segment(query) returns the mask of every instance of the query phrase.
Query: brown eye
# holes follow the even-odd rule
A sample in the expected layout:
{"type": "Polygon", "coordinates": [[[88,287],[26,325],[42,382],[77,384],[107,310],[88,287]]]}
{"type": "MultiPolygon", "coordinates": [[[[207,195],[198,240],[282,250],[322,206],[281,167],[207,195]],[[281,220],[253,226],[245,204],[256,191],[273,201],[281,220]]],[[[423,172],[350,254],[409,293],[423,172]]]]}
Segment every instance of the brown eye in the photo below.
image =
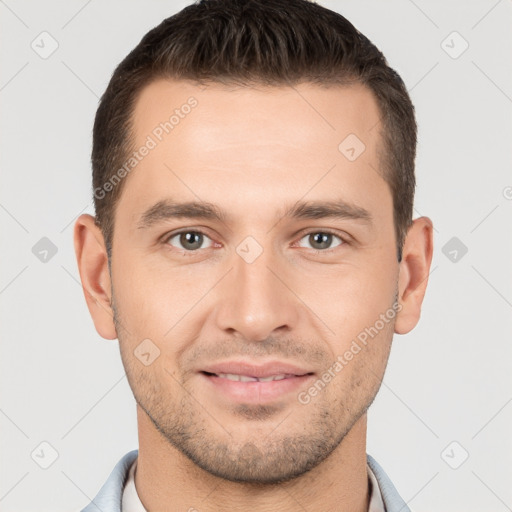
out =
{"type": "Polygon", "coordinates": [[[171,236],[167,239],[167,243],[178,249],[183,249],[187,251],[195,251],[206,247],[201,247],[206,239],[210,241],[209,248],[211,245],[211,240],[204,234],[200,232],[196,231],[184,231],[171,236]],[[170,241],[177,239],[179,244],[178,246],[170,241]]]}
{"type": "Polygon", "coordinates": [[[304,236],[301,240],[306,239],[312,249],[319,250],[323,250],[330,249],[334,247],[338,246],[345,242],[338,236],[332,233],[319,231],[317,232],[312,232],[304,236]],[[338,238],[339,242],[333,246],[332,244],[334,238],[338,238]]]}

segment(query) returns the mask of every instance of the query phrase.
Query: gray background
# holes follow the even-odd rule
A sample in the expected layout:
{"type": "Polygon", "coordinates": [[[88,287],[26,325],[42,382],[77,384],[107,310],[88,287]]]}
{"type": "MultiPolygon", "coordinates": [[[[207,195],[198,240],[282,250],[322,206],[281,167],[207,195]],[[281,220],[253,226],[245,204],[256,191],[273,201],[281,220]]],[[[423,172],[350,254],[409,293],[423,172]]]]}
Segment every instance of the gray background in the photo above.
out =
{"type": "MultiPolygon", "coordinates": [[[[415,511],[512,511],[512,440],[511,313],[512,307],[511,246],[512,180],[511,165],[512,59],[512,1],[322,1],[318,2],[342,13],[380,48],[404,80],[415,103],[419,128],[416,215],[428,215],[435,225],[435,255],[420,324],[408,335],[396,336],[382,388],[369,413],[368,451],[382,465],[404,498],[415,511]]],[[[93,327],[80,286],[72,240],[73,222],[81,212],[93,213],[89,163],[92,125],[97,103],[116,64],[135,46],[145,32],[190,2],[186,1],[0,1],[1,30],[1,169],[0,216],[3,262],[0,268],[1,360],[0,444],[1,448],[0,511],[77,511],[92,499],[122,455],[138,446],[134,403],[119,356],[118,342],[102,340],[93,327]],[[46,469],[40,467],[51,463],[54,449],[59,457],[46,469]],[[56,41],[59,47],[49,56],[40,54],[51,50],[56,41]]]]}

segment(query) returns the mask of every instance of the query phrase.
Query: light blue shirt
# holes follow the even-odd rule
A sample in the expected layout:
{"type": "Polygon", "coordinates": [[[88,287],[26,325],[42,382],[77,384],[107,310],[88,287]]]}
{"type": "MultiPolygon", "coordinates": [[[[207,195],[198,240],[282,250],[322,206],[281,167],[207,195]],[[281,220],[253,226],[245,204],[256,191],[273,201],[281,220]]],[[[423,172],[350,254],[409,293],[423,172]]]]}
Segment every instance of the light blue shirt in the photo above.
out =
{"type": "MultiPolygon", "coordinates": [[[[138,450],[133,450],[124,455],[114,468],[107,480],[91,503],[84,508],[81,512],[122,512],[122,506],[123,492],[132,464],[137,458],[138,454],[138,450]]],[[[373,502],[374,493],[378,493],[381,500],[385,508],[385,512],[411,512],[409,508],[400,496],[391,481],[382,468],[371,456],[367,454],[367,463],[373,474],[378,485],[378,489],[373,489],[372,494],[372,500],[373,502]]],[[[371,509],[372,503],[369,504],[371,509]]]]}

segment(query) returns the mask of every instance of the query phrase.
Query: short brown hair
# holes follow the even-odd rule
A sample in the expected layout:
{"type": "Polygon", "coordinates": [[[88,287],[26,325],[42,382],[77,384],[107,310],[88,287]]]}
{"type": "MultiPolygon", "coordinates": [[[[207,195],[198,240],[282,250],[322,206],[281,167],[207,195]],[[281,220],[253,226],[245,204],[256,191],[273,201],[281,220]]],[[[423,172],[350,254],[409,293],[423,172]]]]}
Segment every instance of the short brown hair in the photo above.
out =
{"type": "Polygon", "coordinates": [[[141,90],[157,78],[192,80],[200,84],[211,82],[242,85],[259,84],[281,86],[304,82],[327,86],[358,83],[367,86],[375,96],[380,110],[382,148],[380,154],[380,171],[392,191],[398,260],[400,261],[404,239],[412,220],[415,183],[416,125],[414,108],[402,79],[387,63],[386,59],[374,44],[341,15],[308,0],[201,0],[185,8],[150,31],[116,68],[100,101],[94,124],[92,156],[94,199],[97,225],[102,229],[110,262],[113,235],[115,208],[123,188],[123,181],[110,188],[107,194],[102,187],[123,165],[133,148],[133,111],[141,90]]]}

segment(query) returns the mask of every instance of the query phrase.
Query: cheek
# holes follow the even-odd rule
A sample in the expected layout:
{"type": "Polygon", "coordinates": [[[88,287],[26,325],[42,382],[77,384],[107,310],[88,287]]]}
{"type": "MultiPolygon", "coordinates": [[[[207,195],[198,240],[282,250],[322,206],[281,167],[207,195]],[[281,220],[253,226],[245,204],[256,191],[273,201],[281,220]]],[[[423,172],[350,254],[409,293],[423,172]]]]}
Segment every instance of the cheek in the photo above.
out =
{"type": "MultiPolygon", "coordinates": [[[[339,364],[336,368],[338,377],[334,378],[335,383],[332,389],[333,397],[345,397],[350,396],[359,397],[359,402],[367,402],[369,398],[375,396],[380,386],[390,352],[393,330],[393,321],[386,322],[379,320],[370,325],[357,330],[357,334],[338,341],[334,348],[335,360],[339,364]]],[[[358,403],[356,397],[353,403],[358,403]]]]}
{"type": "Polygon", "coordinates": [[[119,319],[126,328],[125,339],[132,348],[146,338],[153,340],[166,354],[172,345],[172,351],[180,351],[190,337],[196,334],[197,319],[201,312],[202,300],[214,286],[219,277],[213,268],[204,266],[174,267],[162,257],[151,258],[125,252],[113,265],[113,276],[114,292],[119,319]]]}
{"type": "MultiPolygon", "coordinates": [[[[170,314],[168,304],[162,295],[165,288],[162,282],[157,282],[155,273],[144,264],[142,259],[123,251],[119,251],[123,256],[113,259],[112,272],[113,286],[117,311],[119,315],[119,319],[125,326],[134,344],[140,337],[140,340],[147,338],[154,339],[161,337],[164,326],[159,325],[168,319],[169,324],[173,320],[170,314]]],[[[168,325],[167,330],[172,326],[168,325]]]]}
{"type": "Polygon", "coordinates": [[[397,274],[395,269],[390,266],[383,268],[372,263],[365,266],[342,266],[329,272],[309,277],[305,274],[297,275],[296,280],[296,287],[297,293],[304,301],[312,312],[318,317],[330,328],[332,336],[341,346],[366,328],[374,325],[376,321],[392,307],[395,295],[397,274]]]}

